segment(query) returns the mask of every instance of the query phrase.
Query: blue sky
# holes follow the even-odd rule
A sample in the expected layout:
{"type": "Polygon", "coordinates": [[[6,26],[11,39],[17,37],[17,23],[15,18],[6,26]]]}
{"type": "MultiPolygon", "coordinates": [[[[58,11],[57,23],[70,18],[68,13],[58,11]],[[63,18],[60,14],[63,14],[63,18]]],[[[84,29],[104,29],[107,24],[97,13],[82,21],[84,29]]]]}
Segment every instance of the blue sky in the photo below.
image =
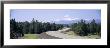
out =
{"type": "Polygon", "coordinates": [[[50,22],[54,21],[67,20],[78,20],[82,19],[86,20],[95,19],[101,19],[101,10],[99,9],[13,9],[9,10],[11,11],[11,19],[14,18],[15,18],[16,21],[20,21],[21,22],[26,21],[30,21],[28,22],[32,21],[33,17],[36,21],[37,20],[40,22],[50,22]]]}

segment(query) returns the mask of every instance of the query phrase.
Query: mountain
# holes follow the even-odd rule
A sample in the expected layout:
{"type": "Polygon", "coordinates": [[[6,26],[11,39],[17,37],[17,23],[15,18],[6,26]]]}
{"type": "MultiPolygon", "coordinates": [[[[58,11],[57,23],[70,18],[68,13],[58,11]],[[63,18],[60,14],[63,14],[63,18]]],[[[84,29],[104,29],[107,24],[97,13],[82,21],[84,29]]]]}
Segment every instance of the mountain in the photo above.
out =
{"type": "MultiPolygon", "coordinates": [[[[59,24],[69,24],[76,23],[81,20],[61,20],[59,21],[54,21],[54,23],[59,24]]],[[[97,23],[101,23],[101,20],[99,19],[95,19],[96,24],[97,23]]],[[[93,20],[85,20],[87,24],[88,23],[89,23],[93,20]]]]}
{"type": "MultiPolygon", "coordinates": [[[[101,20],[99,19],[95,19],[96,24],[97,23],[101,23],[101,20]]],[[[86,20],[86,23],[89,23],[93,20],[86,20]]]]}

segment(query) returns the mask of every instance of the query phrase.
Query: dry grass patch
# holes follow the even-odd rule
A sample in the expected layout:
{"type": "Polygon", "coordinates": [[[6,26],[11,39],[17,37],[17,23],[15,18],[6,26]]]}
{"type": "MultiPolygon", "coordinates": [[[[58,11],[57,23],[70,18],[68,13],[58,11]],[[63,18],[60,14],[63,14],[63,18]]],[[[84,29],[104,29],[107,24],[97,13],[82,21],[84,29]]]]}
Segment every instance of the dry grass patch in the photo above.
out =
{"type": "Polygon", "coordinates": [[[39,38],[38,34],[24,34],[24,37],[22,38],[27,39],[39,39],[39,38]]]}

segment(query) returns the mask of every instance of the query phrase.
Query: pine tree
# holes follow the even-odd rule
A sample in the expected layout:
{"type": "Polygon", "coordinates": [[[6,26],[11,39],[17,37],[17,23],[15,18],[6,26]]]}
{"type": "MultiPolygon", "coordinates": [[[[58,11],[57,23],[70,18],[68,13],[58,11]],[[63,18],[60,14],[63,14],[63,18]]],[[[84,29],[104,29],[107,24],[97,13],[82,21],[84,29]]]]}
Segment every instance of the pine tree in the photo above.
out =
{"type": "Polygon", "coordinates": [[[97,27],[94,19],[93,19],[90,24],[90,33],[94,34],[96,31],[96,27],[97,27]]]}

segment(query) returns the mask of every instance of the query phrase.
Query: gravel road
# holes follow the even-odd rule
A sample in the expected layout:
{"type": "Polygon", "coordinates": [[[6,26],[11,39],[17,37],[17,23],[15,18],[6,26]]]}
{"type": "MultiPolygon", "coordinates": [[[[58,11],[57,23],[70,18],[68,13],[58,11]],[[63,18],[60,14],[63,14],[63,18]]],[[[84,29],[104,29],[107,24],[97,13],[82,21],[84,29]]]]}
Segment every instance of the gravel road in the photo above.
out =
{"type": "Polygon", "coordinates": [[[57,37],[51,36],[49,35],[44,32],[44,33],[39,34],[40,39],[62,39],[57,37]]]}

